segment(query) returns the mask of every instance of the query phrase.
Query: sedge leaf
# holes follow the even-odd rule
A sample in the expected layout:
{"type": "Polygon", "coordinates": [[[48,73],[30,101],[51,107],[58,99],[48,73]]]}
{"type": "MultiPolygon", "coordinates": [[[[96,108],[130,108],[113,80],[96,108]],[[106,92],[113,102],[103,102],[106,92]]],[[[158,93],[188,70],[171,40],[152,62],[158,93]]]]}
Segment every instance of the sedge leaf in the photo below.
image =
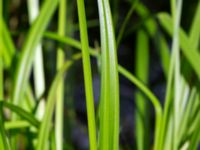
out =
{"type": "Polygon", "coordinates": [[[35,49],[42,37],[43,33],[47,26],[49,22],[49,21],[53,14],[57,6],[58,2],[58,0],[52,0],[54,1],[48,0],[46,0],[43,5],[41,9],[40,15],[37,18],[33,25],[32,25],[25,42],[23,46],[21,56],[19,61],[17,65],[17,69],[15,78],[14,83],[14,85],[12,97],[12,102],[17,105],[19,104],[20,100],[23,96],[26,88],[28,84],[28,81],[31,70],[31,67],[32,65],[35,52],[35,49]]]}
{"type": "Polygon", "coordinates": [[[95,119],[94,100],[93,91],[92,78],[91,67],[89,51],[89,45],[87,29],[86,18],[85,11],[84,0],[77,0],[78,9],[79,23],[80,27],[81,43],[82,49],[82,53],[83,59],[82,57],[83,62],[84,78],[85,87],[86,99],[87,112],[88,122],[89,136],[90,144],[90,149],[92,150],[96,150],[96,130],[95,119]]]}
{"type": "Polygon", "coordinates": [[[109,0],[98,0],[99,14],[100,23],[101,47],[102,52],[101,59],[101,89],[100,112],[100,122],[99,145],[99,149],[108,150],[118,150],[119,148],[119,88],[118,69],[116,48],[116,44],[112,19],[110,7],[109,0]]]}
{"type": "MultiPolygon", "coordinates": [[[[200,62],[200,55],[196,49],[190,44],[190,40],[189,39],[185,33],[182,29],[179,30],[180,42],[180,46],[183,53],[190,63],[195,72],[200,79],[200,68],[199,70],[200,62]]],[[[170,16],[168,14],[164,13],[160,13],[158,16],[160,23],[164,29],[168,32],[168,34],[172,36],[173,32],[172,24],[172,20],[170,16]]]]}
{"type": "Polygon", "coordinates": [[[41,124],[38,135],[37,147],[35,148],[38,150],[43,150],[45,149],[48,142],[49,134],[50,136],[51,121],[53,114],[56,100],[55,98],[56,94],[56,90],[66,71],[73,63],[74,62],[73,60],[76,60],[80,59],[81,57],[81,55],[79,54],[75,54],[77,55],[74,55],[73,59],[66,62],[58,72],[55,77],[49,91],[47,98],[46,110],[45,111],[44,117],[41,124]]]}

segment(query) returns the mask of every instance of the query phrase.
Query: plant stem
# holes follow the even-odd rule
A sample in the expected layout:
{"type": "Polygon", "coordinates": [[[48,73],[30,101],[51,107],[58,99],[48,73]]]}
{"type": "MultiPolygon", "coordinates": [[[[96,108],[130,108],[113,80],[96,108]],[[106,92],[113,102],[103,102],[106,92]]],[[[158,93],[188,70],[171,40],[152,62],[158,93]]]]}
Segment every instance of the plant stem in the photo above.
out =
{"type": "MultiPolygon", "coordinates": [[[[35,90],[36,98],[39,99],[41,97],[45,90],[45,83],[44,70],[43,57],[42,50],[42,46],[40,42],[36,47],[35,52],[36,50],[35,55],[33,66],[34,80],[35,90]]],[[[37,0],[28,0],[28,4],[29,20],[30,23],[34,23],[33,22],[37,17],[39,13],[39,1],[37,0]]],[[[39,105],[37,109],[37,113],[36,114],[37,118],[41,120],[44,114],[45,107],[44,100],[45,99],[41,99],[39,103],[39,105]]]]}
{"type": "Polygon", "coordinates": [[[11,148],[9,140],[8,140],[4,126],[3,111],[3,107],[1,102],[0,105],[0,149],[3,150],[11,150],[11,148]]]}
{"type": "Polygon", "coordinates": [[[138,0],[135,0],[133,3],[126,16],[120,29],[117,39],[117,49],[119,46],[124,33],[126,27],[134,11],[136,6],[137,6],[138,0]]]}
{"type": "Polygon", "coordinates": [[[51,130],[52,124],[51,124],[54,111],[56,100],[55,98],[56,94],[56,90],[60,82],[63,78],[63,75],[64,77],[66,71],[73,65],[75,61],[81,58],[81,54],[79,53],[74,55],[73,55],[71,60],[66,61],[60,70],[57,72],[55,77],[51,85],[49,92],[48,91],[47,102],[44,117],[41,123],[40,128],[38,135],[38,141],[37,145],[36,150],[42,150],[46,149],[49,142],[49,136],[51,132],[51,130]]]}
{"type": "MultiPolygon", "coordinates": [[[[56,145],[56,149],[58,150],[62,150],[63,148],[63,116],[64,110],[63,112],[64,106],[64,77],[60,82],[57,88],[57,92],[56,97],[57,101],[56,102],[56,120],[55,127],[56,145]]],[[[60,0],[59,7],[59,14],[58,19],[59,17],[58,24],[58,35],[63,36],[65,35],[66,16],[66,4],[67,4],[66,0],[60,0]]],[[[58,48],[57,55],[57,70],[58,70],[63,66],[65,59],[65,55],[62,48],[58,48]]]]}
{"type": "MultiPolygon", "coordinates": [[[[149,142],[150,144],[149,135],[149,117],[148,113],[149,109],[147,101],[146,102],[145,98],[143,94],[137,91],[135,94],[135,97],[137,109],[135,113],[136,126],[135,131],[136,135],[137,147],[138,150],[142,150],[149,149],[149,142]]],[[[148,84],[149,64],[149,41],[147,33],[145,33],[145,31],[141,29],[139,29],[137,35],[137,40],[136,45],[137,43],[136,49],[136,53],[135,57],[136,61],[136,75],[143,83],[148,84]]]]}
{"type": "Polygon", "coordinates": [[[3,80],[3,63],[1,55],[0,56],[0,101],[3,100],[4,96],[3,91],[3,86],[4,88],[3,83],[4,85],[3,80]]]}
{"type": "Polygon", "coordinates": [[[99,15],[100,23],[101,45],[101,53],[102,51],[101,60],[101,89],[100,112],[100,118],[99,149],[110,150],[118,150],[119,148],[119,117],[120,113],[119,98],[119,80],[117,67],[118,67],[117,53],[115,36],[114,33],[114,28],[112,20],[112,16],[110,8],[109,0],[98,0],[99,15]]]}
{"type": "MultiPolygon", "coordinates": [[[[3,91],[4,84],[3,81],[3,49],[4,51],[3,46],[3,33],[1,21],[0,22],[0,44],[1,42],[0,47],[0,101],[3,100],[4,97],[3,94],[4,96],[3,91]]],[[[0,19],[3,19],[3,0],[0,0],[0,19]]]]}
{"type": "Polygon", "coordinates": [[[95,118],[94,101],[93,90],[92,79],[91,66],[90,62],[89,47],[88,37],[87,28],[87,23],[86,19],[85,10],[84,0],[77,0],[78,9],[78,13],[80,30],[81,41],[82,53],[82,58],[84,74],[84,81],[85,85],[86,101],[87,110],[88,124],[89,135],[90,145],[90,150],[95,150],[97,149],[96,138],[96,127],[95,118]]]}
{"type": "Polygon", "coordinates": [[[179,117],[180,111],[180,106],[181,91],[180,93],[181,86],[181,82],[180,63],[180,51],[179,46],[180,48],[179,36],[179,30],[181,17],[182,5],[182,0],[174,0],[172,1],[171,2],[172,7],[173,25],[174,32],[173,36],[172,51],[174,52],[175,62],[174,66],[175,64],[174,70],[175,68],[174,80],[175,78],[174,87],[174,94],[175,92],[174,101],[174,132],[173,139],[174,137],[173,149],[176,150],[178,149],[178,130],[180,122],[180,115],[179,117]]]}

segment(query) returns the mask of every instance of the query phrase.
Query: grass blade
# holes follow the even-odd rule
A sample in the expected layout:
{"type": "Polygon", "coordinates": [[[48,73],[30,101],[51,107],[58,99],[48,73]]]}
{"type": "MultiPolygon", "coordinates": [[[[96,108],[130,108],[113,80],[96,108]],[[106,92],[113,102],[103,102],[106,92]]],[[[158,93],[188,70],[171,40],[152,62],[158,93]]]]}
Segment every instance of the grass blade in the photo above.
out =
{"type": "MultiPolygon", "coordinates": [[[[158,37],[158,29],[156,20],[155,20],[151,14],[151,13],[142,3],[138,2],[135,9],[139,16],[144,20],[139,27],[143,25],[144,23],[145,28],[150,36],[154,42],[155,46],[158,47],[158,51],[159,49],[162,64],[165,75],[167,78],[167,74],[169,67],[169,49],[167,45],[167,43],[163,35],[159,35],[158,37]],[[159,40],[160,42],[157,41],[159,40]]],[[[127,30],[129,30],[129,34],[131,33],[133,29],[132,30],[131,28],[127,30]]]]}
{"type": "Polygon", "coordinates": [[[5,51],[3,45],[3,31],[2,27],[3,13],[3,0],[0,0],[0,43],[2,43],[0,46],[0,101],[3,100],[3,51],[5,51]]]}
{"type": "Polygon", "coordinates": [[[0,51],[1,49],[0,56],[2,62],[4,58],[4,64],[6,67],[10,66],[11,62],[11,57],[9,56],[13,54],[13,51],[12,53],[13,48],[12,50],[13,43],[9,42],[11,41],[9,36],[8,33],[9,35],[7,28],[6,29],[5,24],[3,18],[3,0],[1,0],[0,3],[0,44],[1,42],[0,51]]]}
{"type": "Polygon", "coordinates": [[[166,79],[167,78],[169,70],[170,60],[170,51],[167,43],[164,37],[164,36],[161,35],[159,41],[160,39],[159,45],[160,43],[160,54],[161,60],[163,71],[165,75],[166,79]]]}
{"type": "Polygon", "coordinates": [[[183,117],[182,115],[181,121],[181,125],[179,129],[179,135],[182,139],[184,136],[186,130],[187,132],[187,126],[190,120],[189,120],[191,113],[192,108],[193,110],[193,104],[195,99],[196,93],[196,89],[193,89],[191,92],[190,96],[188,100],[187,106],[184,110],[185,112],[183,117]]]}
{"type": "Polygon", "coordinates": [[[195,132],[195,129],[198,128],[198,122],[200,118],[198,115],[200,111],[200,110],[199,95],[200,94],[198,94],[195,99],[193,104],[193,108],[191,110],[190,115],[191,117],[189,119],[188,124],[189,122],[188,128],[189,126],[187,133],[189,135],[190,135],[195,132]]]}
{"type": "Polygon", "coordinates": [[[198,116],[197,115],[198,119],[197,123],[195,129],[195,130],[191,138],[190,144],[188,149],[190,150],[194,150],[199,149],[197,148],[199,143],[200,137],[200,132],[199,128],[200,122],[200,117],[198,116]]]}
{"type": "MultiPolygon", "coordinates": [[[[62,150],[63,148],[63,121],[64,115],[63,117],[64,111],[63,112],[64,106],[64,80],[65,79],[61,80],[58,86],[57,91],[56,111],[56,115],[55,130],[56,148],[58,150],[62,150]]],[[[65,34],[66,16],[66,7],[67,1],[65,0],[60,0],[59,4],[58,29],[58,34],[62,36],[66,35],[65,34]]],[[[57,56],[57,70],[59,70],[62,66],[64,64],[65,56],[63,49],[59,48],[58,47],[57,56]]]]}
{"type": "Polygon", "coordinates": [[[16,77],[14,83],[14,85],[12,97],[12,102],[17,105],[19,104],[20,98],[21,100],[24,94],[25,90],[25,89],[27,85],[31,69],[31,65],[32,65],[35,52],[35,49],[42,37],[43,33],[47,26],[49,22],[49,21],[53,14],[57,6],[58,2],[58,0],[52,0],[54,1],[48,0],[46,1],[45,1],[41,10],[41,12],[37,19],[32,26],[24,44],[22,49],[22,53],[18,65],[17,63],[17,68],[16,77]]]}
{"type": "Polygon", "coordinates": [[[136,6],[137,6],[138,0],[135,0],[132,5],[126,16],[120,29],[119,32],[117,39],[117,48],[118,48],[124,33],[126,27],[134,11],[136,6]]]}
{"type": "Polygon", "coordinates": [[[95,118],[94,101],[92,79],[91,67],[90,65],[89,46],[87,30],[86,19],[85,11],[84,0],[77,0],[78,10],[79,21],[80,29],[81,42],[83,59],[84,79],[85,86],[86,100],[87,111],[88,123],[89,136],[90,144],[90,148],[91,150],[95,150],[97,149],[96,140],[96,129],[95,118]]]}
{"type": "Polygon", "coordinates": [[[155,129],[155,139],[154,143],[155,145],[155,149],[157,149],[158,143],[159,145],[160,135],[162,133],[160,133],[163,114],[162,113],[162,108],[160,103],[156,96],[139,80],[128,71],[124,68],[119,65],[118,64],[118,69],[119,73],[120,73],[135,85],[144,93],[151,102],[153,104],[155,111],[156,118],[155,129]]]}
{"type": "MultiPolygon", "coordinates": [[[[35,94],[37,99],[39,99],[41,97],[45,90],[45,83],[44,70],[43,57],[42,50],[42,46],[39,42],[35,49],[35,53],[33,65],[34,82],[35,88],[35,94]]],[[[37,0],[28,0],[28,4],[29,20],[30,24],[32,24],[35,20],[37,17],[39,13],[39,1],[37,0]]],[[[37,118],[41,120],[43,116],[45,108],[45,104],[44,99],[41,99],[39,103],[38,107],[36,111],[36,114],[37,118]]]]}
{"type": "Polygon", "coordinates": [[[3,110],[2,103],[0,103],[0,149],[3,150],[11,150],[11,148],[7,137],[6,134],[4,126],[3,114],[3,110]]]}
{"type": "Polygon", "coordinates": [[[119,8],[120,0],[112,0],[110,1],[112,8],[111,8],[113,12],[113,19],[114,25],[117,25],[118,19],[119,21],[119,16],[118,12],[119,8]]]}
{"type": "Polygon", "coordinates": [[[141,2],[137,4],[136,11],[139,16],[143,19],[145,20],[145,24],[144,25],[150,35],[150,36],[154,36],[156,32],[157,28],[156,21],[151,18],[151,14],[149,10],[148,10],[141,2]]]}
{"type": "MultiPolygon", "coordinates": [[[[137,149],[140,150],[149,149],[150,140],[149,139],[149,121],[148,104],[145,99],[145,98],[141,93],[137,92],[135,95],[135,97],[137,109],[135,113],[136,126],[135,131],[136,131],[136,135],[137,149]]],[[[137,40],[136,45],[137,43],[136,49],[136,53],[135,57],[136,63],[136,75],[143,83],[147,85],[148,83],[149,65],[149,41],[148,36],[145,32],[144,30],[140,29],[137,34],[137,40]]]]}
{"type": "Polygon", "coordinates": [[[0,43],[2,43],[0,46],[0,101],[4,99],[4,95],[3,93],[4,89],[3,76],[3,70],[4,72],[3,65],[3,51],[5,50],[3,46],[3,34],[2,34],[3,32],[2,25],[1,21],[3,17],[3,2],[4,1],[0,0],[0,43]]]}
{"type": "Polygon", "coordinates": [[[200,30],[199,26],[200,22],[200,2],[199,0],[197,7],[197,8],[193,21],[190,31],[189,37],[190,43],[194,48],[195,49],[197,49],[199,45],[200,35],[200,30]]]}
{"type": "Polygon", "coordinates": [[[172,146],[173,146],[172,142],[173,144],[173,137],[172,139],[173,133],[173,121],[172,114],[168,119],[168,126],[167,130],[168,130],[166,133],[165,141],[164,142],[163,149],[166,150],[173,149],[172,146]]]}
{"type": "MultiPolygon", "coordinates": [[[[3,0],[0,0],[0,44],[1,42],[0,49],[0,102],[3,102],[4,94],[4,81],[3,77],[4,78],[3,74],[4,74],[3,57],[3,51],[5,51],[3,41],[3,23],[2,25],[3,19],[3,0]]],[[[4,118],[2,103],[0,103],[0,149],[5,150],[9,150],[11,149],[8,141],[8,138],[7,138],[4,126],[4,121],[3,116],[4,118]]]]}
{"type": "Polygon", "coordinates": [[[1,55],[2,56],[1,54],[0,57],[0,101],[4,99],[4,84],[3,80],[4,82],[3,77],[4,77],[3,74],[4,74],[3,71],[3,63],[1,55]]]}
{"type": "Polygon", "coordinates": [[[109,2],[108,0],[98,0],[99,14],[100,22],[101,44],[102,49],[101,62],[101,69],[102,73],[101,76],[101,91],[100,114],[100,126],[99,145],[99,149],[110,150],[118,150],[119,148],[119,83],[117,67],[118,66],[117,62],[116,43],[115,39],[111,14],[109,2]]]}
{"type": "MultiPolygon", "coordinates": [[[[52,32],[45,32],[44,35],[46,38],[52,39],[58,41],[59,43],[63,43],[74,48],[79,50],[80,52],[82,48],[81,46],[81,43],[78,41],[72,38],[65,36],[66,37],[60,36],[52,32]]],[[[93,48],[89,47],[89,51],[90,55],[94,56],[98,56],[99,55],[98,51],[97,51],[93,48]]]]}
{"type": "MultiPolygon", "coordinates": [[[[165,75],[167,77],[168,72],[169,68],[169,62],[170,58],[169,53],[169,49],[167,45],[167,43],[163,35],[159,35],[158,37],[158,28],[157,23],[156,21],[151,14],[151,13],[142,3],[138,3],[138,5],[136,7],[136,11],[138,14],[144,21],[140,26],[143,24],[144,24],[145,28],[148,32],[149,36],[151,37],[154,42],[156,47],[158,47],[158,51],[159,49],[162,64],[165,75]],[[159,40],[160,42],[157,41],[159,40]]],[[[130,31],[133,29],[129,29],[130,31]]]]}
{"type": "MultiPolygon", "coordinates": [[[[173,33],[172,52],[172,60],[174,57],[175,61],[174,64],[172,63],[173,66],[174,65],[175,72],[174,70],[174,106],[174,115],[173,113],[174,122],[173,141],[173,148],[174,150],[178,149],[178,130],[180,122],[179,120],[180,116],[179,117],[180,111],[180,106],[179,108],[181,97],[181,91],[180,93],[181,86],[180,81],[181,83],[180,63],[180,52],[179,45],[180,41],[179,36],[179,31],[181,18],[182,8],[182,0],[171,0],[173,21],[173,33]],[[178,4],[175,4],[176,3],[178,4]],[[173,8],[174,7],[176,8],[173,8]]],[[[171,61],[173,62],[173,60],[171,61]]]]}
{"type": "Polygon", "coordinates": [[[35,118],[32,114],[27,112],[23,109],[10,103],[3,101],[1,102],[0,103],[0,104],[9,109],[13,111],[11,112],[14,112],[19,115],[19,116],[25,120],[27,120],[31,124],[36,127],[39,127],[40,124],[38,120],[36,119],[35,118]]]}
{"type": "Polygon", "coordinates": [[[41,124],[38,135],[38,140],[36,149],[39,150],[43,150],[45,149],[47,145],[50,132],[52,116],[54,111],[55,103],[56,90],[66,71],[73,63],[76,59],[77,60],[81,58],[81,56],[80,54],[76,54],[75,56],[74,54],[73,60],[70,61],[70,60],[65,63],[56,75],[50,88],[50,90],[48,94],[46,107],[44,117],[41,124]]]}
{"type": "Polygon", "coordinates": [[[30,127],[33,125],[28,122],[29,121],[24,120],[20,120],[18,121],[10,121],[12,122],[9,121],[4,123],[6,131],[7,130],[15,129],[24,128],[30,127]]]}
{"type": "Polygon", "coordinates": [[[4,62],[5,69],[6,68],[10,67],[12,62],[15,51],[15,49],[14,44],[12,40],[9,32],[7,28],[3,19],[4,18],[0,19],[0,22],[2,30],[1,33],[2,31],[1,35],[2,34],[1,38],[2,42],[1,41],[2,45],[1,44],[2,48],[2,52],[1,50],[3,57],[2,55],[4,62]]]}
{"type": "MultiPolygon", "coordinates": [[[[183,30],[180,29],[179,32],[180,39],[180,43],[181,49],[183,53],[187,59],[190,63],[195,72],[200,79],[200,72],[199,68],[200,64],[200,53],[199,55],[198,50],[194,49],[191,44],[190,45],[189,39],[183,30]]],[[[172,28],[172,21],[171,17],[167,14],[166,13],[162,13],[158,15],[158,16],[160,23],[164,29],[168,32],[168,34],[172,36],[173,31],[172,28]]]]}

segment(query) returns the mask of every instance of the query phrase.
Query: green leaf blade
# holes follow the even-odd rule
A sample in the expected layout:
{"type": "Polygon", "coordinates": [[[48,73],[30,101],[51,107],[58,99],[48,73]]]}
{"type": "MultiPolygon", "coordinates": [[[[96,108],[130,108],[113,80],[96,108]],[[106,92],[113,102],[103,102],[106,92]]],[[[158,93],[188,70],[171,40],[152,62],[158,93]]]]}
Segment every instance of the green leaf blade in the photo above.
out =
{"type": "Polygon", "coordinates": [[[116,44],[113,27],[112,19],[109,2],[108,0],[98,0],[99,13],[100,23],[101,41],[102,51],[101,61],[102,65],[102,76],[101,81],[102,79],[101,88],[100,121],[100,136],[99,142],[100,144],[98,148],[108,150],[106,149],[112,150],[116,149],[115,150],[119,149],[119,83],[117,67],[118,67],[117,60],[116,44]]]}
{"type": "MultiPolygon", "coordinates": [[[[200,78],[200,68],[199,70],[200,62],[200,53],[199,55],[198,50],[194,49],[190,43],[188,38],[184,31],[181,29],[179,30],[180,42],[180,46],[183,53],[188,60],[192,66],[192,67],[199,78],[200,78]]],[[[170,16],[167,14],[165,13],[161,13],[158,15],[159,21],[161,25],[167,32],[171,37],[173,33],[172,23],[172,20],[170,16]]]]}
{"type": "MultiPolygon", "coordinates": [[[[65,92],[64,83],[64,77],[60,82],[57,89],[57,93],[56,98],[57,98],[56,105],[56,121],[55,125],[56,147],[57,150],[62,150],[63,148],[63,139],[64,133],[63,135],[64,127],[63,129],[64,117],[64,90],[65,92]]],[[[59,6],[58,23],[58,34],[62,36],[65,36],[66,20],[67,0],[60,0],[59,6]]],[[[65,54],[62,48],[59,47],[57,53],[57,70],[59,70],[62,66],[64,64],[65,58],[65,54]]]]}
{"type": "Polygon", "coordinates": [[[48,139],[50,134],[50,131],[52,123],[51,123],[53,115],[56,99],[55,101],[56,91],[56,90],[61,80],[62,80],[65,73],[69,67],[73,64],[75,60],[77,60],[81,58],[81,56],[78,52],[78,54],[74,55],[72,59],[64,63],[60,70],[57,73],[53,81],[48,94],[47,98],[47,102],[44,116],[39,130],[38,136],[38,140],[36,149],[39,150],[44,150],[46,147],[48,143],[48,139]]]}
{"type": "Polygon", "coordinates": [[[6,134],[6,132],[4,127],[3,112],[3,107],[1,102],[0,105],[0,149],[5,150],[11,150],[10,144],[9,143],[8,138],[6,134]]]}
{"type": "Polygon", "coordinates": [[[195,48],[193,49],[198,49],[200,37],[200,26],[199,28],[200,22],[200,2],[199,0],[197,7],[194,18],[192,24],[189,35],[190,44],[195,48]]]}
{"type": "MultiPolygon", "coordinates": [[[[149,127],[148,104],[144,97],[141,93],[137,92],[135,95],[135,97],[137,109],[135,113],[136,126],[135,131],[136,131],[136,135],[135,135],[137,143],[137,149],[139,150],[148,149],[149,147],[149,127]]],[[[140,29],[137,34],[136,51],[135,59],[136,61],[136,75],[143,83],[148,84],[149,64],[149,39],[147,34],[141,29],[140,29]]]]}
{"type": "Polygon", "coordinates": [[[96,126],[95,119],[94,100],[93,91],[92,78],[91,67],[89,51],[89,46],[88,37],[86,20],[85,9],[84,0],[77,0],[78,7],[78,11],[80,30],[81,41],[82,51],[83,60],[82,58],[83,65],[84,77],[85,88],[86,98],[87,113],[88,121],[89,138],[90,142],[90,148],[91,150],[95,150],[97,149],[96,138],[96,126]]]}
{"type": "Polygon", "coordinates": [[[18,62],[16,76],[14,83],[14,87],[12,97],[12,102],[17,105],[19,104],[20,99],[22,99],[25,89],[26,88],[32,65],[35,52],[35,49],[40,40],[41,40],[43,33],[47,26],[49,22],[49,21],[53,14],[57,6],[58,2],[58,0],[51,1],[49,0],[50,1],[45,1],[45,2],[41,10],[41,12],[39,16],[36,20],[31,28],[27,38],[24,45],[23,44],[22,52],[19,63],[18,62]]]}

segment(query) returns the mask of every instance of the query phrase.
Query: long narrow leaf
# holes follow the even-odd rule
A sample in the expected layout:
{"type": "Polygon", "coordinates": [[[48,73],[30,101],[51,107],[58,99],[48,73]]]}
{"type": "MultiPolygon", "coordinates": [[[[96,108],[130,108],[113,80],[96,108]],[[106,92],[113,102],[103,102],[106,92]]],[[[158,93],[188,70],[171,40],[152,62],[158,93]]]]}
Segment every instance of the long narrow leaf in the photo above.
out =
{"type": "MultiPolygon", "coordinates": [[[[136,127],[135,129],[136,133],[137,149],[140,150],[149,149],[150,140],[149,139],[149,122],[148,104],[144,97],[141,93],[137,92],[135,95],[135,97],[137,109],[135,113],[136,127]]],[[[149,64],[149,41],[148,36],[145,32],[144,30],[140,29],[137,34],[136,51],[136,58],[135,56],[136,64],[136,71],[135,69],[136,75],[143,83],[148,84],[149,64]]]]}
{"type": "Polygon", "coordinates": [[[20,99],[23,97],[25,90],[25,89],[27,86],[28,81],[31,70],[31,65],[32,65],[35,52],[35,49],[42,37],[43,33],[47,26],[49,22],[49,21],[53,14],[57,6],[58,2],[58,0],[52,0],[54,1],[48,0],[46,1],[45,1],[41,10],[41,12],[37,19],[32,26],[24,44],[22,49],[22,53],[18,65],[17,63],[17,68],[16,77],[14,83],[14,85],[12,97],[12,102],[15,104],[19,104],[20,99]]]}
{"type": "Polygon", "coordinates": [[[117,47],[119,47],[119,45],[123,36],[125,29],[134,11],[136,6],[137,6],[138,0],[135,0],[132,5],[125,18],[119,32],[117,39],[117,47]]]}
{"type": "MultiPolygon", "coordinates": [[[[35,53],[33,65],[34,83],[35,87],[34,91],[35,91],[36,98],[39,99],[44,92],[45,90],[45,83],[44,70],[43,57],[42,50],[42,46],[39,42],[35,49],[35,53]]],[[[35,20],[37,17],[39,13],[39,0],[28,0],[28,7],[29,21],[31,25],[35,20]]],[[[37,118],[41,120],[43,116],[45,107],[44,106],[45,104],[44,99],[41,99],[38,106],[37,111],[36,109],[36,114],[37,118]]]]}
{"type": "Polygon", "coordinates": [[[100,128],[99,143],[99,147],[100,149],[109,150],[118,150],[119,148],[119,83],[117,67],[118,66],[117,62],[116,43],[114,33],[111,13],[110,9],[109,0],[98,0],[99,14],[100,21],[101,43],[102,54],[101,57],[101,72],[102,70],[101,79],[101,91],[100,114],[100,128]]]}
{"type": "Polygon", "coordinates": [[[0,101],[3,100],[3,85],[4,87],[3,78],[3,49],[4,51],[3,42],[3,34],[2,25],[1,21],[3,16],[3,2],[4,1],[0,0],[0,43],[2,43],[0,46],[0,101]]]}
{"type": "MultiPolygon", "coordinates": [[[[4,81],[3,76],[4,72],[3,61],[3,51],[5,51],[3,41],[3,26],[2,22],[3,18],[3,0],[0,0],[0,44],[1,42],[0,49],[0,102],[2,102],[4,97],[4,81]]],[[[7,138],[6,133],[4,126],[4,121],[3,116],[4,118],[3,109],[2,103],[0,103],[0,149],[5,150],[10,150],[10,148],[9,143],[7,138]]]]}
{"type": "Polygon", "coordinates": [[[4,75],[3,70],[3,63],[2,56],[0,53],[0,101],[3,100],[4,96],[4,83],[3,80],[4,82],[3,76],[4,78],[3,73],[4,75]]]}
{"type": "Polygon", "coordinates": [[[195,130],[191,138],[190,144],[188,149],[191,150],[196,150],[197,149],[200,138],[200,132],[199,128],[200,122],[200,117],[198,116],[197,115],[198,119],[197,123],[195,129],[195,130]]]}
{"type": "MultiPolygon", "coordinates": [[[[181,97],[181,91],[180,93],[181,85],[181,81],[180,62],[180,46],[179,31],[181,18],[182,10],[182,0],[172,0],[171,2],[172,7],[176,7],[172,9],[173,27],[173,34],[172,53],[172,59],[174,58],[175,59],[174,64],[172,63],[172,65],[174,65],[175,72],[174,70],[174,98],[174,107],[173,114],[174,123],[173,140],[173,148],[174,150],[178,149],[178,130],[180,122],[179,120],[180,116],[180,106],[179,108],[181,97]],[[174,11],[173,9],[177,8],[174,11]]],[[[172,61],[173,63],[173,60],[171,60],[172,61]]]]}
{"type": "MultiPolygon", "coordinates": [[[[55,125],[56,147],[57,150],[62,150],[63,148],[63,127],[64,111],[64,77],[63,80],[61,80],[57,89],[57,93],[56,112],[56,121],[55,125]]],[[[62,36],[66,35],[65,34],[66,16],[66,7],[67,1],[65,0],[60,0],[59,7],[59,11],[58,18],[59,16],[58,23],[58,34],[62,36]]],[[[58,48],[57,55],[57,70],[59,70],[62,66],[64,63],[65,58],[65,54],[62,48],[58,48]]]]}
{"type": "Polygon", "coordinates": [[[7,135],[6,137],[6,132],[4,126],[3,111],[2,103],[0,103],[0,149],[5,150],[11,150],[10,144],[9,143],[7,135]]]}
{"type": "Polygon", "coordinates": [[[31,123],[25,120],[21,120],[19,121],[10,121],[12,122],[9,121],[4,123],[6,131],[7,130],[15,129],[24,128],[30,127],[33,125],[31,123]]]}
{"type": "Polygon", "coordinates": [[[164,37],[161,35],[159,41],[160,39],[160,54],[161,60],[163,71],[165,75],[166,79],[167,78],[169,69],[170,61],[170,51],[167,43],[164,37]]]}
{"type": "Polygon", "coordinates": [[[97,149],[96,140],[96,129],[95,120],[94,101],[93,90],[92,79],[91,68],[89,50],[89,46],[86,21],[85,9],[84,0],[77,0],[78,8],[79,23],[80,27],[81,42],[83,59],[84,79],[85,86],[86,100],[87,111],[88,123],[89,136],[90,144],[90,148],[91,150],[95,150],[97,149]]]}
{"type": "Polygon", "coordinates": [[[155,139],[154,143],[155,145],[155,149],[157,149],[157,147],[159,144],[160,136],[162,121],[163,114],[161,105],[159,101],[155,95],[139,80],[128,71],[124,68],[118,65],[118,71],[130,81],[138,87],[147,97],[151,102],[153,104],[155,111],[156,116],[155,131],[155,139]]]}
{"type": "Polygon", "coordinates": [[[50,88],[50,90],[48,94],[46,108],[45,112],[44,117],[41,124],[38,135],[38,140],[36,149],[39,150],[43,150],[48,147],[46,147],[48,143],[48,139],[50,134],[51,122],[54,110],[56,100],[55,102],[55,99],[57,86],[59,85],[60,81],[61,80],[62,80],[65,73],[68,68],[72,65],[74,61],[72,60],[77,60],[81,58],[81,56],[80,54],[76,54],[70,62],[70,60],[65,63],[59,71],[55,77],[55,78],[50,88]]]}
{"type": "Polygon", "coordinates": [[[0,22],[2,30],[2,34],[1,38],[2,42],[1,42],[2,44],[0,45],[4,48],[1,51],[5,67],[10,67],[12,62],[13,56],[14,58],[14,53],[16,52],[13,41],[12,42],[11,36],[3,19],[4,18],[0,19],[0,22]]]}
{"type": "Polygon", "coordinates": [[[0,103],[0,104],[9,109],[13,111],[11,112],[14,112],[22,118],[26,120],[36,127],[39,127],[40,124],[38,120],[36,119],[35,118],[32,114],[27,112],[21,108],[10,103],[3,101],[1,102],[0,103]]]}
{"type": "MultiPolygon", "coordinates": [[[[183,53],[188,60],[192,66],[192,67],[200,79],[200,72],[199,68],[200,64],[200,53],[199,55],[198,50],[194,49],[192,45],[191,45],[189,41],[190,41],[189,39],[183,30],[180,29],[179,32],[180,39],[180,43],[181,49],[183,53]]],[[[172,36],[173,31],[172,28],[172,21],[171,17],[167,14],[166,13],[162,13],[158,15],[159,20],[162,26],[168,33],[168,34],[172,36]]]]}
{"type": "Polygon", "coordinates": [[[183,132],[188,130],[186,129],[189,122],[190,114],[193,106],[194,100],[197,100],[195,99],[196,93],[196,89],[193,89],[191,93],[188,101],[187,106],[184,110],[185,114],[184,112],[184,116],[183,116],[181,121],[181,125],[179,129],[179,136],[182,137],[183,137],[185,133],[186,132],[183,132]]]}
{"type": "Polygon", "coordinates": [[[193,21],[190,31],[189,37],[190,43],[194,48],[195,49],[197,49],[199,44],[200,36],[200,30],[199,26],[200,22],[200,2],[199,0],[197,7],[193,21]]]}

